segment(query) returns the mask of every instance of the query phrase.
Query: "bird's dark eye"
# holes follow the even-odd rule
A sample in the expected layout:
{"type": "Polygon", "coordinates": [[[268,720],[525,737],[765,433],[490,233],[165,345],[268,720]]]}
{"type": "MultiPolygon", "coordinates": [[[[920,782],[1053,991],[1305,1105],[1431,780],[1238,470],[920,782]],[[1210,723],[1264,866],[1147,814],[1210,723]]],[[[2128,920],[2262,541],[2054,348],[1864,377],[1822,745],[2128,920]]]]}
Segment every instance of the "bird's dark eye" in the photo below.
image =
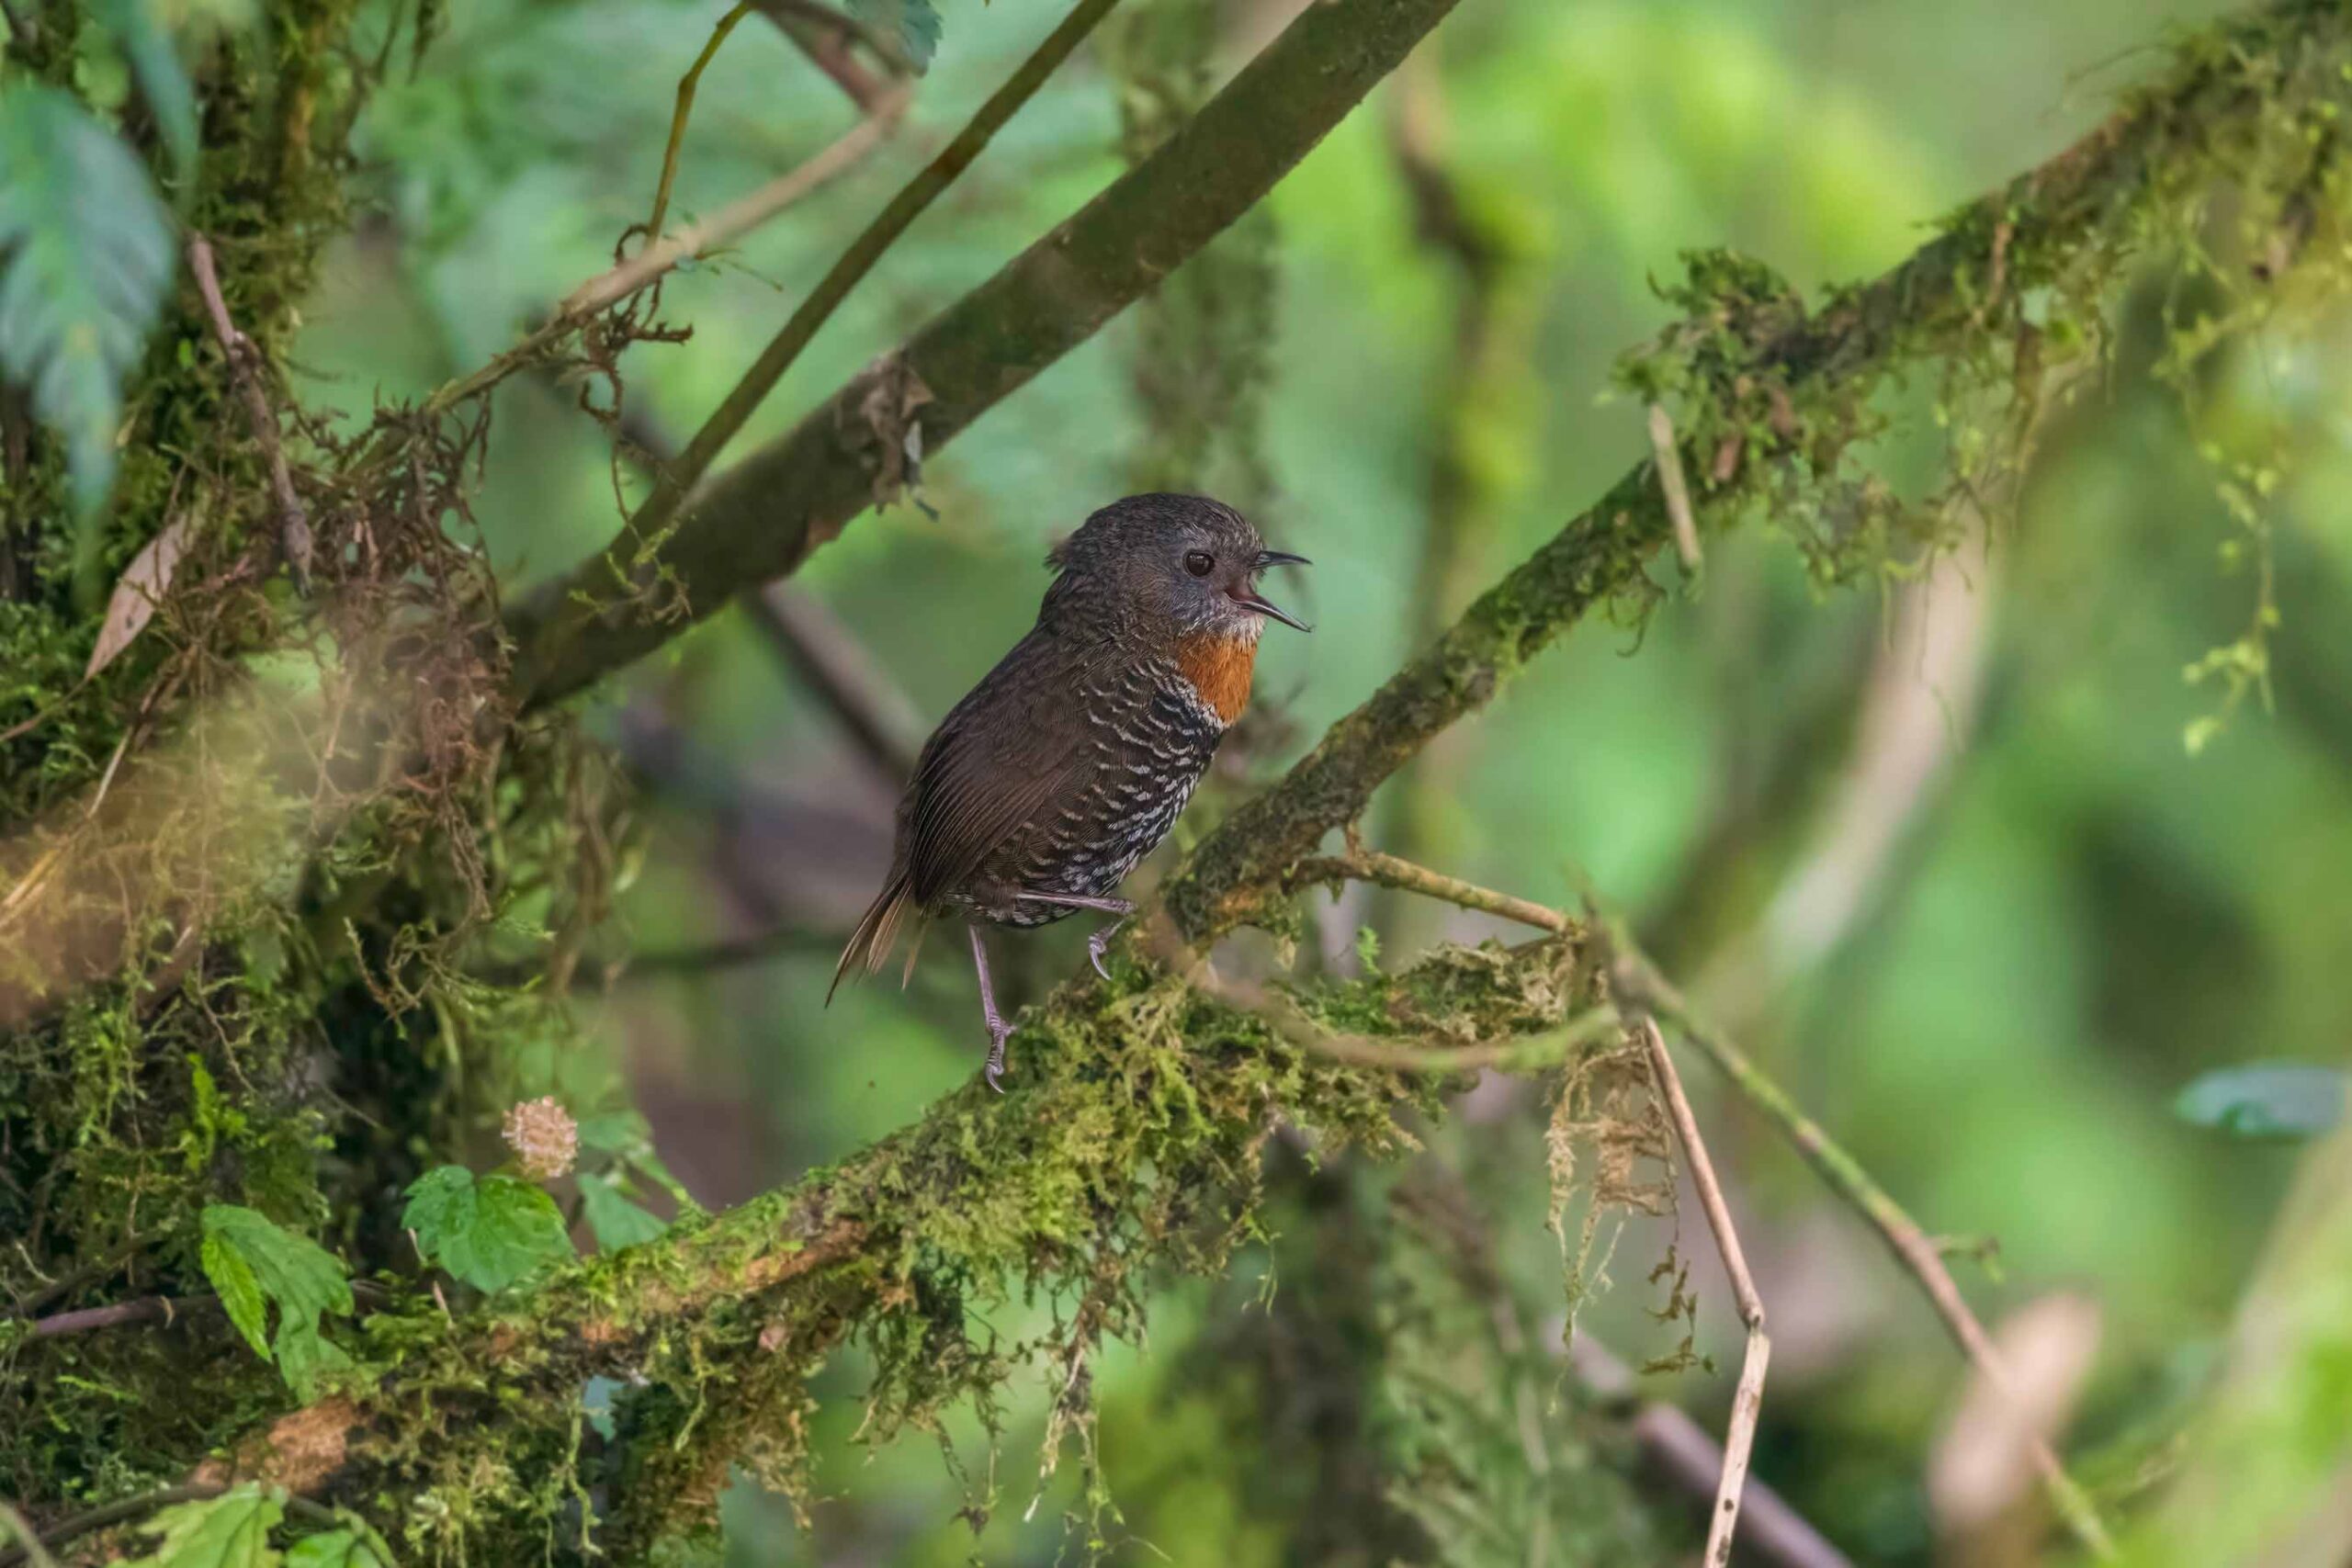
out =
{"type": "Polygon", "coordinates": [[[1206,576],[1215,569],[1215,558],[1206,551],[1194,550],[1185,555],[1184,563],[1187,572],[1197,578],[1206,576]]]}

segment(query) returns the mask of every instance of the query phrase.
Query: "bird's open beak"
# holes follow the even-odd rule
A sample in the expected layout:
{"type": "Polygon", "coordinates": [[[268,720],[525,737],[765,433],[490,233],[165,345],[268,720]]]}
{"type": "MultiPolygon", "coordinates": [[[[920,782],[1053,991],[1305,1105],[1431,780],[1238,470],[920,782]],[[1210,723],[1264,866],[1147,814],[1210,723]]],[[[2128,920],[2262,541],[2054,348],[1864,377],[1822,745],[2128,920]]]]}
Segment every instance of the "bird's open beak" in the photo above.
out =
{"type": "MultiPolygon", "coordinates": [[[[1244,587],[1230,594],[1235,602],[1245,608],[1277,620],[1303,632],[1311,632],[1313,628],[1257,593],[1253,588],[1244,587]]],[[[1301,565],[1311,564],[1306,558],[1294,553],[1262,549],[1256,558],[1253,571],[1278,565],[1301,565]]]]}

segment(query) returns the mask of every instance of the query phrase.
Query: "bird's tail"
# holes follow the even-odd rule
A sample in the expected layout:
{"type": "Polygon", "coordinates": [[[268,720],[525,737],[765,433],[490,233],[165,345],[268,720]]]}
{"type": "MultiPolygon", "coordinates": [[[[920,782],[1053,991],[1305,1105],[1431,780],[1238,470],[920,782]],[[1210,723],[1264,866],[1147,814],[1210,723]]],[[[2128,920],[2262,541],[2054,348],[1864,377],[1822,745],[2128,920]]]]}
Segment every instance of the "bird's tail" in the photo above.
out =
{"type": "MultiPolygon", "coordinates": [[[[844,976],[855,967],[869,975],[878,971],[890,954],[909,917],[917,913],[910,878],[901,872],[892,876],[862,917],[841,954],[826,999],[828,1005],[844,976]]],[[[913,950],[910,951],[907,968],[912,970],[913,950]]],[[[916,938],[918,945],[922,929],[918,924],[916,938]]]]}

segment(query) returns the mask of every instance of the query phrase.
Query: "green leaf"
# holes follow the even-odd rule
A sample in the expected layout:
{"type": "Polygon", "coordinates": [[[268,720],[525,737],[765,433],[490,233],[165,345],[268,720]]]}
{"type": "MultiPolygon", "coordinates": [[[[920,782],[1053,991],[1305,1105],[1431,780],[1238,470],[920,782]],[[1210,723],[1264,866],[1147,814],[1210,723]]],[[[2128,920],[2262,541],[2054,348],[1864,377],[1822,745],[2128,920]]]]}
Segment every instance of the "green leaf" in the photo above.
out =
{"type": "Polygon", "coordinates": [[[582,1118],[578,1124],[578,1134],[582,1147],[627,1157],[635,1157],[641,1150],[650,1149],[650,1129],[642,1115],[631,1109],[599,1113],[582,1118]]]}
{"type": "Polygon", "coordinates": [[[202,1211],[203,1243],[199,1260],[236,1325],[264,1359],[274,1360],[298,1397],[314,1398],[326,1373],[349,1368],[349,1359],[322,1336],[319,1320],[323,1314],[349,1314],[355,1304],[340,1262],[315,1243],[279,1226],[253,1209],[217,1203],[202,1211]],[[279,1309],[276,1338],[264,1345],[264,1299],[279,1309]]]}
{"type": "Polygon", "coordinates": [[[644,1243],[661,1235],[667,1227],[661,1219],[622,1195],[618,1180],[607,1174],[582,1173],[578,1179],[583,1201],[584,1217],[600,1248],[609,1251],[644,1243]]]}
{"type": "Polygon", "coordinates": [[[862,20],[894,36],[917,75],[925,73],[935,55],[937,45],[943,34],[943,20],[931,0],[850,0],[850,11],[862,20]]]}
{"type": "Polygon", "coordinates": [[[67,96],[45,85],[17,85],[0,96],[0,372],[30,389],[35,412],[64,439],[76,508],[85,519],[96,516],[113,483],[122,377],[140,355],[175,263],[170,220],[136,157],[67,96]]]}
{"type": "Polygon", "coordinates": [[[217,1235],[205,1235],[199,1258],[205,1274],[216,1290],[231,1320],[263,1360],[272,1359],[266,1338],[266,1301],[253,1269],[232,1245],[217,1235]]]}
{"type": "Polygon", "coordinates": [[[281,1555],[268,1544],[268,1532],[283,1519],[283,1506],[277,1498],[249,1483],[207,1500],[180,1504],[157,1513],[141,1528],[141,1533],[159,1534],[164,1538],[153,1551],[123,1568],[276,1568],[281,1555]]]}
{"type": "Polygon", "coordinates": [[[2347,1098],[2347,1073],[2342,1069],[2290,1062],[2249,1063],[2205,1073],[2190,1083],[2175,1100],[2175,1113],[2190,1122],[2247,1139],[2290,1141],[2315,1137],[2335,1128],[2344,1118],[2347,1098]]]}
{"type": "Polygon", "coordinates": [[[428,1171],[411,1186],[401,1224],[414,1233],[420,1251],[450,1274],[487,1292],[504,1289],[544,1265],[571,1258],[575,1253],[557,1206],[545,1190],[511,1177],[493,1176],[477,1180],[467,1168],[448,1164],[428,1171]]]}
{"type": "Polygon", "coordinates": [[[284,1568],[391,1568],[390,1564],[356,1530],[344,1529],[310,1536],[296,1542],[285,1555],[284,1568]]]}
{"type": "Polygon", "coordinates": [[[179,56],[171,33],[154,0],[93,0],[92,14],[117,41],[130,65],[171,154],[173,165],[184,180],[194,173],[198,151],[197,110],[190,80],[179,56]]]}
{"type": "Polygon", "coordinates": [[[639,1177],[665,1191],[683,1206],[692,1202],[690,1195],[655,1152],[650,1127],[641,1114],[632,1109],[604,1112],[581,1120],[578,1135],[583,1147],[614,1156],[616,1163],[626,1164],[639,1177]]]}
{"type": "Polygon", "coordinates": [[[349,1356],[323,1336],[314,1321],[307,1324],[289,1319],[282,1323],[275,1346],[281,1373],[297,1396],[306,1402],[317,1398],[333,1375],[353,1371],[354,1364],[349,1356]]]}

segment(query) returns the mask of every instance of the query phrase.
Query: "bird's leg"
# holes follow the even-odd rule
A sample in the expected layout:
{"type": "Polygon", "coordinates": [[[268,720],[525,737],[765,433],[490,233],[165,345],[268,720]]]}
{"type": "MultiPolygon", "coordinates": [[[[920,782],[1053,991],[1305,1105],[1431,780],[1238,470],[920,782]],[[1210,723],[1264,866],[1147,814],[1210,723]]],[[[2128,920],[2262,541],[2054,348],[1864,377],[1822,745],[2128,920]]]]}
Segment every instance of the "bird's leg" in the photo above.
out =
{"type": "Polygon", "coordinates": [[[1111,940],[1135,912],[1135,905],[1125,899],[1069,895],[1057,895],[1023,891],[1016,897],[1059,906],[1091,909],[1115,914],[1117,919],[1090,935],[1087,944],[1091,962],[1097,973],[1107,980],[1109,976],[1103,963],[1103,955],[1111,940]]]}
{"type": "Polygon", "coordinates": [[[992,1089],[1002,1094],[1001,1079],[1005,1067],[1006,1042],[1012,1031],[1000,1014],[994,998],[987,953],[979,927],[973,923],[968,929],[983,1011],[991,1042],[983,1074],[992,1089]]]}

